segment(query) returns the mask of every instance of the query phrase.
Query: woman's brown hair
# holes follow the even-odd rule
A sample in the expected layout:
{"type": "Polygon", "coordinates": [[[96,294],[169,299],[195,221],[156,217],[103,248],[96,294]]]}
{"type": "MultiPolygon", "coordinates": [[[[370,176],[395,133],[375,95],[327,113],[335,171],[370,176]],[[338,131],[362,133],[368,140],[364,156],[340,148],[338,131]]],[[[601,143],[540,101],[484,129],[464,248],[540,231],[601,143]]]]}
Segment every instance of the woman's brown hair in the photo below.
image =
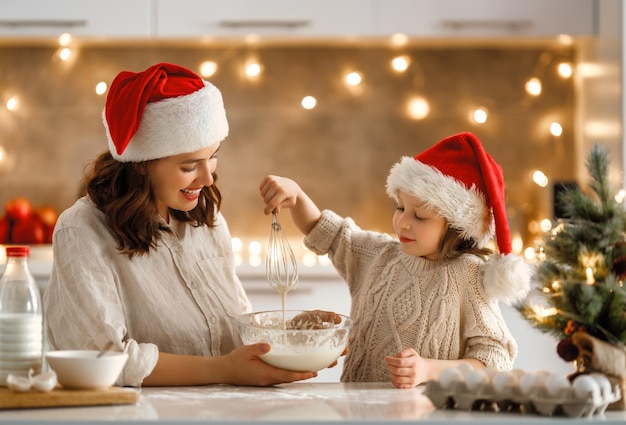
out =
{"type": "MultiPolygon", "coordinates": [[[[118,249],[131,258],[136,254],[144,254],[156,247],[161,238],[162,233],[171,231],[159,218],[155,199],[145,170],[147,162],[120,162],[114,159],[108,150],[92,161],[85,188],[89,196],[98,208],[105,214],[106,220],[118,244],[118,249]]],[[[177,221],[188,222],[195,226],[215,226],[215,216],[221,205],[221,193],[214,183],[211,187],[203,187],[196,207],[188,212],[170,209],[170,213],[177,221]]],[[[217,181],[217,175],[213,173],[213,179],[217,181]]]]}

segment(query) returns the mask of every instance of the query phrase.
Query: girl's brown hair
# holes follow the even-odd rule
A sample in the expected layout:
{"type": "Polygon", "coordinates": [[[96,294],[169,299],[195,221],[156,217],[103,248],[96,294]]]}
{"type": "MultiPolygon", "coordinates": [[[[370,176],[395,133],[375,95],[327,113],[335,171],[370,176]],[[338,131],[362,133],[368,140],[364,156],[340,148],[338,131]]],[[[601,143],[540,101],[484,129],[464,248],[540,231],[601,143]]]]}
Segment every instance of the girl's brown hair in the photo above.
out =
{"type": "Polygon", "coordinates": [[[473,254],[485,259],[488,255],[493,253],[493,251],[486,247],[478,248],[474,240],[463,238],[460,231],[448,225],[448,228],[441,242],[440,249],[440,260],[452,260],[464,254],[473,254]]]}
{"type": "MultiPolygon", "coordinates": [[[[118,244],[118,249],[131,258],[137,254],[144,254],[156,247],[161,238],[162,232],[172,232],[167,226],[163,225],[159,217],[156,203],[146,171],[148,162],[120,162],[114,159],[108,150],[100,155],[93,161],[87,178],[86,189],[89,196],[100,210],[105,214],[106,220],[118,244]]],[[[211,187],[203,187],[196,207],[188,212],[170,209],[170,213],[177,221],[188,222],[195,226],[215,226],[215,217],[221,206],[221,193],[214,183],[211,187]]],[[[217,182],[217,175],[213,173],[213,178],[217,182]]]]}

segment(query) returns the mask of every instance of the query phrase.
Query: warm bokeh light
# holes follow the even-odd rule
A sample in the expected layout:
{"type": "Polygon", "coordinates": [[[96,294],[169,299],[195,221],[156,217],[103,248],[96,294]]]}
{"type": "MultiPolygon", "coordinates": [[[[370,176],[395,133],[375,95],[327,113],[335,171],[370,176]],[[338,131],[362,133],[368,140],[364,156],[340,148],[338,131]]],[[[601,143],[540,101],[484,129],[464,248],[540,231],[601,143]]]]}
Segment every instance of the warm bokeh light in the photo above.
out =
{"type": "Polygon", "coordinates": [[[322,256],[318,256],[318,261],[320,265],[327,266],[331,265],[332,263],[329,258],[328,255],[324,255],[322,256]]]}
{"type": "Polygon", "coordinates": [[[486,108],[482,107],[477,107],[473,112],[472,117],[475,122],[479,124],[482,124],[486,122],[488,117],[488,112],[486,108]]]}
{"type": "Polygon", "coordinates": [[[209,77],[213,76],[216,72],[218,67],[216,62],[212,61],[204,61],[200,66],[200,75],[203,77],[209,77]]]}
{"type": "Polygon", "coordinates": [[[624,189],[620,189],[615,196],[615,201],[618,203],[623,203],[623,202],[626,197],[626,192],[624,189]]]}
{"type": "Polygon", "coordinates": [[[361,84],[363,78],[361,73],[357,72],[358,71],[355,71],[348,73],[345,78],[346,83],[350,86],[356,86],[360,84],[361,84]]]}
{"type": "Polygon", "coordinates": [[[248,246],[248,251],[251,256],[260,255],[262,250],[261,244],[257,241],[251,241],[248,246]]]}
{"type": "Polygon", "coordinates": [[[534,260],[536,257],[536,252],[534,248],[530,247],[529,247],[524,250],[524,258],[529,261],[534,260]]]}
{"type": "Polygon", "coordinates": [[[540,80],[538,78],[534,77],[533,77],[526,82],[525,88],[527,92],[528,93],[533,96],[537,96],[541,93],[542,89],[542,85],[540,80]]]}
{"type": "Polygon", "coordinates": [[[72,38],[71,34],[67,33],[64,33],[59,36],[58,41],[59,46],[64,47],[65,47],[69,46],[72,40],[72,38]]]}
{"type": "Polygon", "coordinates": [[[408,56],[404,55],[403,56],[399,56],[392,59],[391,65],[393,70],[397,72],[403,72],[407,70],[409,66],[410,62],[410,58],[408,56]]]}
{"type": "Polygon", "coordinates": [[[18,107],[19,103],[18,98],[14,96],[9,99],[6,104],[6,108],[11,111],[15,111],[18,107]]]}
{"type": "Polygon", "coordinates": [[[430,109],[429,105],[426,99],[419,97],[415,97],[410,99],[407,106],[407,112],[409,117],[415,119],[422,119],[428,116],[430,109]]]}
{"type": "Polygon", "coordinates": [[[262,68],[260,64],[256,63],[249,63],[246,67],[245,71],[247,76],[250,77],[256,77],[260,75],[262,68]]]}
{"type": "Polygon", "coordinates": [[[541,220],[540,225],[540,227],[543,232],[547,232],[551,230],[552,228],[552,222],[551,220],[546,218],[546,219],[541,220]]]}
{"type": "Polygon", "coordinates": [[[69,60],[71,58],[72,54],[72,52],[70,48],[64,47],[66,48],[61,48],[58,52],[58,56],[60,60],[65,61],[69,60]]]}
{"type": "Polygon", "coordinates": [[[231,245],[234,252],[241,252],[243,248],[243,243],[241,239],[237,237],[233,237],[231,240],[231,245]]]}
{"type": "Polygon", "coordinates": [[[558,65],[557,70],[559,75],[564,78],[570,78],[573,74],[573,69],[570,63],[563,62],[558,65]]]}
{"type": "Polygon", "coordinates": [[[96,94],[99,95],[106,93],[108,86],[106,82],[102,82],[102,81],[98,83],[97,84],[95,90],[96,94]]]}
{"type": "Polygon", "coordinates": [[[317,102],[314,96],[306,96],[302,99],[301,104],[303,108],[309,110],[315,108],[317,102]]]}
{"type": "Polygon", "coordinates": [[[523,240],[519,234],[517,233],[516,233],[512,235],[511,241],[512,251],[513,253],[518,255],[522,252],[523,248],[523,240]]]}
{"type": "Polygon", "coordinates": [[[302,259],[302,264],[307,267],[312,267],[316,265],[317,261],[317,255],[310,251],[308,251],[303,254],[302,259]]]}
{"type": "Polygon", "coordinates": [[[404,34],[400,33],[397,33],[392,35],[391,39],[391,43],[393,46],[400,47],[405,46],[408,42],[408,36],[404,34]]]}
{"type": "Polygon", "coordinates": [[[557,122],[552,122],[550,125],[550,134],[551,134],[556,137],[558,137],[562,135],[562,130],[563,132],[562,126],[557,122]]]}
{"type": "Polygon", "coordinates": [[[546,187],[548,184],[549,180],[547,176],[541,171],[539,170],[535,170],[532,176],[533,180],[538,186],[542,187],[546,187]]]}
{"type": "Polygon", "coordinates": [[[6,157],[6,153],[5,149],[1,146],[0,147],[0,163],[4,161],[6,157]]]}

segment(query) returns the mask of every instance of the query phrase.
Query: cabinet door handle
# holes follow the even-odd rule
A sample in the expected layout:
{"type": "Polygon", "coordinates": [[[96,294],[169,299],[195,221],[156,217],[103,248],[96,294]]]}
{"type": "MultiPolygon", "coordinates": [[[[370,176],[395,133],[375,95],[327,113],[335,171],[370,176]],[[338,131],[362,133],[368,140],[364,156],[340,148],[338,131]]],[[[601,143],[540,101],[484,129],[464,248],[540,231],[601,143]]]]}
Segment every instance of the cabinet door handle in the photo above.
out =
{"type": "Polygon", "coordinates": [[[441,20],[441,26],[454,30],[484,29],[501,30],[503,29],[515,32],[522,30],[526,30],[533,27],[533,21],[529,20],[441,20]]]}
{"type": "Polygon", "coordinates": [[[292,29],[309,26],[312,22],[309,20],[221,20],[218,25],[225,28],[237,29],[242,28],[269,28],[292,29]]]}
{"type": "Polygon", "coordinates": [[[23,27],[34,28],[44,28],[49,27],[60,28],[64,28],[85,27],[87,24],[87,20],[47,20],[44,19],[40,20],[0,20],[0,27],[19,28],[23,27]]]}

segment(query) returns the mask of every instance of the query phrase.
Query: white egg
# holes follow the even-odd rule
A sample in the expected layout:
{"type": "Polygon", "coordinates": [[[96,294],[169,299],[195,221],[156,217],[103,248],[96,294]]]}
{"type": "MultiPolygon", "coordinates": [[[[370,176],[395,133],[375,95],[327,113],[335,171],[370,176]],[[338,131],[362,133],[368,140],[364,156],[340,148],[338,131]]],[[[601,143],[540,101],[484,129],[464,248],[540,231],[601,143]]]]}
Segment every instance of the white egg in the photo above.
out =
{"type": "Polygon", "coordinates": [[[603,374],[599,373],[592,373],[588,375],[595,379],[598,384],[600,388],[602,397],[606,398],[610,397],[613,393],[613,386],[607,376],[603,374]]]}
{"type": "Polygon", "coordinates": [[[26,377],[13,374],[9,374],[6,381],[7,387],[11,390],[17,392],[25,392],[30,390],[32,385],[31,382],[32,380],[30,376],[26,377]]]}
{"type": "Polygon", "coordinates": [[[465,377],[465,381],[467,389],[471,391],[475,391],[479,385],[483,384],[487,384],[490,382],[490,378],[486,371],[482,369],[474,369],[469,371],[465,377]]]}
{"type": "Polygon", "coordinates": [[[559,395],[564,391],[572,387],[569,380],[566,376],[559,374],[550,374],[545,380],[545,386],[547,391],[549,395],[555,397],[559,395]]]}
{"type": "Polygon", "coordinates": [[[525,371],[521,369],[517,368],[516,368],[511,371],[511,372],[516,375],[518,379],[525,374],[525,371]]]}
{"type": "Polygon", "coordinates": [[[576,396],[579,400],[587,400],[590,396],[594,400],[600,400],[600,393],[601,389],[597,381],[592,377],[588,375],[579,375],[573,380],[572,385],[573,389],[576,396]]]}
{"type": "Polygon", "coordinates": [[[486,367],[484,370],[491,379],[498,371],[499,370],[493,367],[486,367]]]}
{"type": "Polygon", "coordinates": [[[451,389],[452,385],[458,382],[461,382],[465,379],[462,373],[457,367],[445,369],[440,373],[439,378],[439,383],[443,389],[451,389]]]}
{"type": "Polygon", "coordinates": [[[464,376],[472,370],[473,370],[473,367],[470,365],[466,363],[461,363],[457,368],[462,374],[464,376]]]}
{"type": "Polygon", "coordinates": [[[497,373],[492,377],[492,383],[494,388],[496,392],[502,391],[507,388],[512,388],[518,385],[518,380],[517,376],[514,372],[510,371],[501,371],[497,373]]]}
{"type": "Polygon", "coordinates": [[[542,381],[541,375],[535,372],[527,372],[519,378],[519,386],[521,394],[527,395],[534,391],[533,389],[541,385],[541,379],[542,381]]]}
{"type": "Polygon", "coordinates": [[[57,383],[57,377],[56,373],[52,370],[47,372],[39,375],[34,376],[32,379],[32,387],[38,391],[45,392],[51,391],[56,387],[57,383]]]}

